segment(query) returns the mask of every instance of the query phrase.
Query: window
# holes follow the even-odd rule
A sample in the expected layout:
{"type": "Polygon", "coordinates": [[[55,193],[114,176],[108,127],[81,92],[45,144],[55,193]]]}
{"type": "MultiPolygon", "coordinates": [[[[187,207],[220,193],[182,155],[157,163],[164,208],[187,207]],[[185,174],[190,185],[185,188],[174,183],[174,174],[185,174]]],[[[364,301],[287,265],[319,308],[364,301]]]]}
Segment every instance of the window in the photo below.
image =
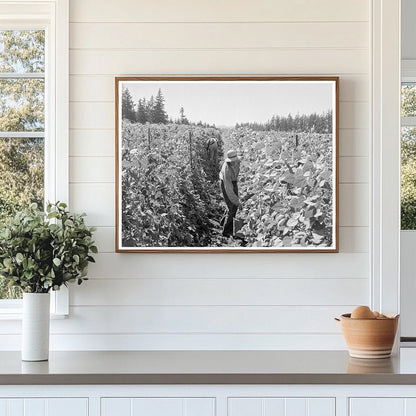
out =
{"type": "Polygon", "coordinates": [[[416,68],[408,68],[406,72],[407,76],[403,77],[401,92],[401,230],[416,230],[416,184],[415,180],[416,176],[416,72],[416,68]]]}
{"type": "MultiPolygon", "coordinates": [[[[68,201],[68,4],[68,0],[52,0],[47,2],[35,0],[28,1],[18,0],[0,0],[0,197],[0,221],[12,212],[13,208],[33,201],[41,205],[46,201],[68,201]]],[[[20,300],[9,300],[20,297],[19,291],[6,288],[0,283],[0,312],[16,312],[21,306],[20,300]]],[[[67,293],[64,289],[52,296],[54,313],[66,314],[68,304],[67,293]]]]}
{"type": "MultiPolygon", "coordinates": [[[[45,30],[0,30],[0,185],[0,221],[12,215],[15,210],[35,201],[41,207],[44,203],[44,159],[45,137],[45,30]]],[[[21,298],[21,292],[16,288],[6,286],[0,278],[0,299],[9,298],[21,298]]]]}

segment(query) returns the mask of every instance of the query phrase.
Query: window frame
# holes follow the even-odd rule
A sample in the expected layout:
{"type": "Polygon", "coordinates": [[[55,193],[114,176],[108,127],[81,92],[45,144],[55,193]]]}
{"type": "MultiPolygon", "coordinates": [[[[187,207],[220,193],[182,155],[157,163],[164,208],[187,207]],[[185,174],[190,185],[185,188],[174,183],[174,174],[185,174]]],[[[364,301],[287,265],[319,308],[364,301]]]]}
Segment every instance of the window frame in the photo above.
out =
{"type": "MultiPolygon", "coordinates": [[[[402,60],[401,75],[401,86],[407,83],[416,84],[416,60],[402,60]]],[[[405,127],[416,128],[416,116],[401,116],[400,121],[400,128],[405,127]]],[[[416,230],[403,230],[400,225],[400,232],[416,232],[416,230]]]]}
{"type": "MultiPolygon", "coordinates": [[[[401,85],[408,83],[416,84],[416,60],[402,60],[402,70],[401,85]]],[[[401,127],[416,127],[416,116],[401,116],[401,127]]]]}
{"type": "MultiPolygon", "coordinates": [[[[0,9],[2,17],[0,24],[0,30],[22,30],[26,29],[39,30],[45,30],[45,128],[44,132],[45,150],[45,201],[57,201],[68,202],[69,198],[69,68],[69,0],[0,0],[0,9]]],[[[51,291],[51,314],[56,317],[68,315],[69,311],[69,295],[66,287],[62,287],[60,291],[51,291]]],[[[22,312],[22,300],[5,299],[0,301],[0,319],[20,319],[22,312]]]]}

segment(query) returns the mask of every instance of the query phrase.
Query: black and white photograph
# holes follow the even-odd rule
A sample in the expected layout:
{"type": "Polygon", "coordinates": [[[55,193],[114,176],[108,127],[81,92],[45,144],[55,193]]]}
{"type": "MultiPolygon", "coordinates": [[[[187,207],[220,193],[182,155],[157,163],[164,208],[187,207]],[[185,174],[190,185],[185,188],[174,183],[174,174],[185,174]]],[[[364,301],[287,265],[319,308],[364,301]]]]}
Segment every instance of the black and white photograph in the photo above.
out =
{"type": "Polygon", "coordinates": [[[338,77],[188,77],[118,77],[116,81],[116,237],[118,252],[174,251],[273,252],[338,252],[338,77]]]}

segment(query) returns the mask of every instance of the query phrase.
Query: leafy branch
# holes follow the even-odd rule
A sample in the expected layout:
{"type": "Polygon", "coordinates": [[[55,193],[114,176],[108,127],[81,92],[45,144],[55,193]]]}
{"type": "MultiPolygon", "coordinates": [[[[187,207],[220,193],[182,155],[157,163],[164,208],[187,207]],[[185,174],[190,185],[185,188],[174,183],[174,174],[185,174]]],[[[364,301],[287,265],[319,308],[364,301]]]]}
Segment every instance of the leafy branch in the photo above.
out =
{"type": "Polygon", "coordinates": [[[78,215],[70,213],[64,203],[58,202],[54,204],[48,203],[45,213],[39,210],[36,204],[32,204],[18,212],[0,226],[0,275],[10,288],[14,286],[21,288],[24,292],[37,293],[48,293],[51,289],[57,290],[63,285],[67,286],[69,282],[75,281],[79,284],[86,279],[88,264],[95,261],[91,254],[98,252],[92,237],[94,229],[86,226],[84,222],[85,214],[78,215]]]}

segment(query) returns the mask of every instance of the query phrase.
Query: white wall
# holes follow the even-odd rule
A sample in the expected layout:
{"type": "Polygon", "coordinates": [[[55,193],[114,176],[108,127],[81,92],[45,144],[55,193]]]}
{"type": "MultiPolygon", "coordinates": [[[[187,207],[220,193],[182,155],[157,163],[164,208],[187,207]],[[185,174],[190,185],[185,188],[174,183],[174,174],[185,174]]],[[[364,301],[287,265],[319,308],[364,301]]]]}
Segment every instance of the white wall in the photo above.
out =
{"type": "MultiPolygon", "coordinates": [[[[70,204],[74,211],[87,211],[89,224],[99,227],[96,236],[100,251],[96,265],[90,268],[90,280],[70,293],[70,319],[52,322],[52,349],[265,349],[344,348],[345,344],[333,317],[352,310],[355,305],[369,303],[369,209],[370,199],[369,176],[369,126],[370,28],[369,1],[357,0],[298,0],[226,1],[195,2],[191,1],[70,0],[70,204]],[[114,151],[114,76],[143,74],[150,75],[190,74],[309,75],[340,75],[340,254],[115,254],[114,151]]],[[[10,324],[9,332],[18,336],[20,328],[10,324]]]]}

